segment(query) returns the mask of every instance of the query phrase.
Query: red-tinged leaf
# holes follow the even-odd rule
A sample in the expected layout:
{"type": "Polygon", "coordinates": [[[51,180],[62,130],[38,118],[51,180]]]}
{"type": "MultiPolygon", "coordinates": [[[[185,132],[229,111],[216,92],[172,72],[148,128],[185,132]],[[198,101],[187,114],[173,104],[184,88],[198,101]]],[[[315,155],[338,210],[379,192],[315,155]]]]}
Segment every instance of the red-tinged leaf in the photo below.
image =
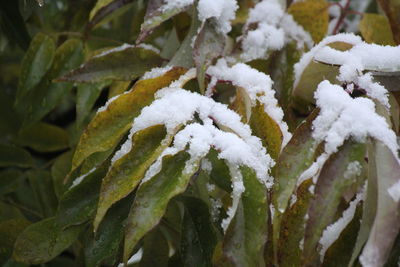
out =
{"type": "Polygon", "coordinates": [[[162,76],[152,79],[142,80],[137,82],[132,90],[127,93],[120,96],[110,103],[104,111],[97,113],[82,135],[79,142],[73,158],[72,170],[76,169],[84,160],[94,153],[99,152],[106,151],[114,147],[121,139],[126,132],[131,128],[131,124],[133,120],[140,112],[142,108],[150,104],[154,99],[154,93],[158,90],[169,85],[173,81],[180,77],[186,71],[181,68],[174,68],[162,76]]]}
{"type": "Polygon", "coordinates": [[[257,178],[254,171],[246,167],[242,167],[241,169],[245,191],[242,196],[235,214],[226,231],[223,243],[223,251],[227,261],[234,266],[264,266],[264,246],[267,240],[268,203],[267,202],[267,191],[265,187],[257,178]]]}
{"type": "Polygon", "coordinates": [[[339,149],[339,151],[329,157],[322,168],[315,188],[315,197],[311,200],[308,213],[309,217],[305,230],[304,249],[303,254],[306,265],[315,263],[319,264],[318,242],[321,238],[323,232],[328,226],[334,222],[336,213],[340,211],[339,206],[341,200],[345,193],[355,184],[357,188],[361,185],[365,177],[362,172],[362,168],[366,151],[366,145],[348,140],[339,149]]]}
{"type": "Polygon", "coordinates": [[[139,77],[152,68],[160,66],[163,62],[163,60],[156,52],[141,47],[127,46],[121,46],[123,47],[112,49],[101,54],[93,57],[78,68],[58,79],[61,81],[74,82],[100,82],[110,80],[118,80],[129,81],[139,77]]]}
{"type": "Polygon", "coordinates": [[[275,213],[273,221],[274,232],[273,235],[274,247],[276,247],[279,238],[280,228],[279,230],[281,217],[289,204],[289,200],[296,187],[297,181],[300,176],[314,161],[317,157],[319,152],[317,150],[318,144],[312,137],[312,125],[313,121],[317,116],[320,110],[316,109],[295,131],[292,138],[283,150],[277,162],[273,192],[272,197],[272,202],[275,209],[275,213]]]}
{"type": "Polygon", "coordinates": [[[375,141],[374,148],[375,146],[375,158],[371,158],[370,160],[375,160],[378,180],[377,181],[377,205],[376,214],[369,237],[360,257],[360,261],[363,265],[382,266],[388,259],[390,252],[400,228],[400,221],[399,202],[395,200],[393,196],[390,192],[392,186],[397,185],[400,180],[400,166],[398,158],[394,155],[390,149],[380,142],[375,141]]]}
{"type": "Polygon", "coordinates": [[[126,196],[134,190],[144,176],[146,171],[162,152],[165,148],[169,146],[172,141],[172,136],[166,137],[167,133],[165,127],[162,125],[157,125],[143,130],[135,134],[132,138],[132,144],[129,152],[113,163],[103,181],[101,186],[100,197],[96,215],[94,222],[94,229],[96,230],[99,224],[109,208],[115,203],[126,196]]]}
{"type": "Polygon", "coordinates": [[[194,60],[197,70],[197,77],[199,85],[200,92],[204,93],[205,89],[205,73],[207,69],[213,62],[217,57],[221,56],[224,50],[226,36],[218,31],[214,21],[210,19],[205,21],[202,27],[195,40],[193,50],[193,56],[194,60]]]}
{"type": "Polygon", "coordinates": [[[280,266],[284,267],[297,266],[301,266],[302,244],[304,240],[305,224],[306,223],[305,218],[307,214],[309,203],[313,196],[309,190],[311,185],[313,184],[311,179],[308,179],[299,186],[295,194],[296,196],[296,200],[285,212],[282,216],[279,239],[277,247],[277,260],[280,266]]]}
{"type": "Polygon", "coordinates": [[[185,169],[186,164],[190,157],[188,153],[182,151],[174,156],[167,156],[163,159],[161,171],[148,181],[144,183],[138,188],[135,199],[128,218],[125,233],[124,256],[124,262],[127,262],[136,245],[145,234],[158,224],[165,211],[170,200],[175,196],[185,191],[191,177],[197,169],[199,162],[193,162],[189,171],[185,169]]]}

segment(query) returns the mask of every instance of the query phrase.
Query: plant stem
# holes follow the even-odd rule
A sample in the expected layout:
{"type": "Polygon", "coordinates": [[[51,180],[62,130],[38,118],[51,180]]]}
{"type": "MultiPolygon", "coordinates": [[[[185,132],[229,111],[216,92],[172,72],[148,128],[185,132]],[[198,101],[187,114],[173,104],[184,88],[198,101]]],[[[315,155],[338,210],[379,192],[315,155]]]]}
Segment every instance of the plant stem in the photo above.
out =
{"type": "Polygon", "coordinates": [[[348,12],[349,7],[350,3],[350,0],[347,0],[347,1],[344,7],[340,6],[342,5],[338,3],[337,4],[341,9],[341,13],[337,22],[332,33],[333,35],[337,34],[340,28],[340,27],[344,21],[345,18],[348,12]]]}

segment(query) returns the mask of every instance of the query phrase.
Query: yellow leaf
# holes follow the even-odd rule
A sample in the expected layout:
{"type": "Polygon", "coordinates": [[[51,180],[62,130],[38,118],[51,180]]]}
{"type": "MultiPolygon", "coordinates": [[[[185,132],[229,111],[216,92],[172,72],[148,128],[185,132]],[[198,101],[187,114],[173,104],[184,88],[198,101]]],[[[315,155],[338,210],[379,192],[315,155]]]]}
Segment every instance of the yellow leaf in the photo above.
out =
{"type": "Polygon", "coordinates": [[[288,9],[288,13],[292,15],[295,21],[301,25],[311,36],[315,43],[320,42],[325,36],[327,32],[328,28],[329,18],[328,9],[328,5],[327,1],[323,0],[304,0],[306,1],[297,2],[293,3],[288,9]]]}
{"type": "Polygon", "coordinates": [[[375,43],[381,45],[395,45],[395,44],[388,19],[384,15],[374,14],[365,13],[362,18],[360,22],[359,27],[361,34],[365,41],[369,43],[375,43]]]}

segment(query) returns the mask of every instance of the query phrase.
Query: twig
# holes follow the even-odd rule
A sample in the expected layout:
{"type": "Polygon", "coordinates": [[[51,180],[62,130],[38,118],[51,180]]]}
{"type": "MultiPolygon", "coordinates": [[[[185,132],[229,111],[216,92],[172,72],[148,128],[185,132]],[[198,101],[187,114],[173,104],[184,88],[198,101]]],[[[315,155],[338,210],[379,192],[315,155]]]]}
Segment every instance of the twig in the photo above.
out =
{"type": "Polygon", "coordinates": [[[338,2],[338,6],[341,7],[341,13],[337,22],[332,33],[334,35],[338,33],[339,29],[345,18],[348,12],[349,7],[350,3],[350,0],[347,0],[347,1],[344,7],[342,7],[338,2]]]}

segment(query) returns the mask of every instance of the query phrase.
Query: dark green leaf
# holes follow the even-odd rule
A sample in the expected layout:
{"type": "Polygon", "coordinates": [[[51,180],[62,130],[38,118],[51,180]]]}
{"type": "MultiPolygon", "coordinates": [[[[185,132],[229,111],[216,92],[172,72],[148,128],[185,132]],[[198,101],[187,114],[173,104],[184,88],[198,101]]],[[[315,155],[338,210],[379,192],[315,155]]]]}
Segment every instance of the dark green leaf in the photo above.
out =
{"type": "Polygon", "coordinates": [[[0,264],[2,265],[11,257],[15,241],[18,236],[30,223],[30,222],[23,218],[16,218],[18,219],[13,219],[0,222],[0,264]]]}
{"type": "Polygon", "coordinates": [[[160,56],[154,51],[139,47],[128,46],[126,48],[106,51],[103,55],[94,56],[77,69],[60,78],[61,81],[76,82],[98,82],[110,80],[127,80],[125,81],[136,79],[152,68],[160,66],[163,62],[160,56]]]}
{"type": "Polygon", "coordinates": [[[54,189],[54,191],[58,199],[62,196],[64,192],[68,189],[66,184],[64,184],[65,177],[67,176],[71,168],[72,152],[73,151],[67,151],[57,158],[51,168],[51,172],[54,189]]]}
{"type": "Polygon", "coordinates": [[[18,237],[15,243],[13,255],[14,259],[20,262],[34,264],[39,264],[48,262],[70,246],[77,238],[79,234],[84,227],[84,225],[76,226],[72,226],[64,230],[56,231],[55,224],[54,216],[31,225],[26,228],[18,237]]]}
{"type": "Polygon", "coordinates": [[[33,165],[33,160],[29,152],[19,147],[11,145],[0,144],[0,167],[16,166],[17,167],[29,167],[33,165]]]}
{"type": "Polygon", "coordinates": [[[143,252],[141,260],[139,264],[139,267],[155,266],[160,267],[166,267],[168,262],[169,256],[169,246],[167,241],[161,230],[159,228],[155,228],[155,229],[146,234],[143,240],[143,252]]]}
{"type": "Polygon", "coordinates": [[[26,177],[23,172],[20,171],[16,169],[7,169],[0,171],[0,196],[14,191],[17,189],[20,184],[26,177]]]}
{"type": "Polygon", "coordinates": [[[165,156],[162,163],[162,167],[160,172],[149,180],[141,185],[138,190],[127,221],[127,226],[125,232],[124,257],[124,262],[127,262],[134,248],[141,238],[156,225],[164,214],[168,203],[173,197],[183,192],[187,187],[190,178],[197,169],[199,162],[193,162],[189,171],[185,169],[186,163],[189,159],[189,154],[185,152],[180,152],[174,156],[165,156]]]}
{"type": "Polygon", "coordinates": [[[265,266],[264,257],[264,246],[267,240],[268,205],[267,200],[267,189],[257,178],[255,172],[247,167],[242,167],[241,170],[245,189],[238,206],[236,213],[225,234],[224,239],[223,248],[224,254],[228,261],[235,266],[251,267],[252,266],[265,266]]]}
{"type": "Polygon", "coordinates": [[[28,147],[40,152],[52,152],[57,151],[68,148],[69,144],[69,140],[68,133],[60,127],[43,122],[39,122],[35,124],[20,131],[17,137],[16,141],[19,145],[28,147]]]}

